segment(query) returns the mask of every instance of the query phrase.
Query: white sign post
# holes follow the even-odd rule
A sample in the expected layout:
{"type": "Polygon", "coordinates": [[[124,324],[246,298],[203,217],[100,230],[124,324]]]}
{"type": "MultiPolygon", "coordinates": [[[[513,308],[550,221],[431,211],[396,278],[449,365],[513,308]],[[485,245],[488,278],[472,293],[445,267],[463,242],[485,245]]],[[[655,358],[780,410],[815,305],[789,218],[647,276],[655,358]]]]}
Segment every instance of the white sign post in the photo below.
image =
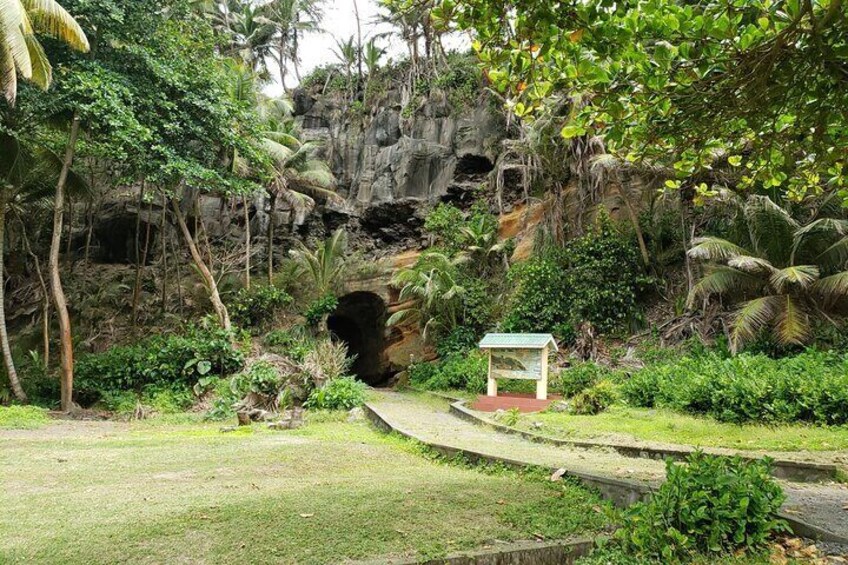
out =
{"type": "Polygon", "coordinates": [[[497,397],[497,379],[536,380],[536,399],[547,400],[548,371],[548,356],[552,348],[557,351],[556,342],[551,334],[487,334],[480,343],[480,349],[488,353],[488,377],[487,396],[497,397]]]}

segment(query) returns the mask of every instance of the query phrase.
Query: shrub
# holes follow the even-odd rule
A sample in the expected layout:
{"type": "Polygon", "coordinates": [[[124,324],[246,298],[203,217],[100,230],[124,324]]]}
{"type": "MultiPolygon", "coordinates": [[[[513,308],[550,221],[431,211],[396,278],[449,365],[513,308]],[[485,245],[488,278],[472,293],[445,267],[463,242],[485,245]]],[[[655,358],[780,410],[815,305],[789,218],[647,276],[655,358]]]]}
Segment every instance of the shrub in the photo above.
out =
{"type": "Polygon", "coordinates": [[[273,351],[286,356],[298,363],[303,362],[307,356],[315,347],[315,340],[307,335],[289,330],[275,330],[266,335],[264,340],[266,345],[270,347],[273,351]]]}
{"type": "Polygon", "coordinates": [[[553,382],[554,387],[567,399],[579,393],[592,386],[611,375],[612,372],[607,368],[592,362],[582,362],[574,365],[560,372],[553,382]]]}
{"type": "Polygon", "coordinates": [[[159,414],[171,414],[183,412],[192,406],[196,398],[193,392],[188,386],[181,384],[166,386],[155,384],[146,386],[140,391],[106,391],[102,392],[99,402],[105,409],[124,414],[133,413],[139,404],[159,414]]]}
{"type": "Polygon", "coordinates": [[[231,300],[229,306],[229,312],[234,323],[241,327],[255,327],[260,326],[272,320],[281,308],[292,303],[292,297],[283,290],[273,286],[255,286],[250,289],[240,289],[231,300]]]}
{"type": "Polygon", "coordinates": [[[552,332],[563,340],[573,339],[574,329],[584,322],[588,322],[603,333],[623,328],[639,317],[637,295],[640,289],[650,282],[642,273],[636,250],[629,240],[617,232],[608,216],[601,216],[593,232],[568,243],[564,249],[552,251],[545,255],[515,266],[509,273],[509,281],[515,289],[510,301],[510,309],[503,323],[504,330],[514,332],[552,332]]]}
{"type": "Polygon", "coordinates": [[[318,326],[324,319],[324,318],[333,312],[338,308],[338,300],[333,294],[327,294],[311,303],[304,314],[310,326],[318,326]]]}
{"type": "Polygon", "coordinates": [[[665,562],[684,560],[697,552],[714,554],[762,547],[772,535],[786,530],[786,524],[775,516],[785,498],[780,487],[771,476],[771,464],[770,460],[746,461],[739,458],[715,457],[698,452],[690,455],[685,465],[668,461],[666,465],[666,481],[648,502],[638,503],[625,512],[625,524],[619,534],[627,547],[642,557],[661,559],[665,562]]]}
{"type": "Polygon", "coordinates": [[[464,389],[470,392],[478,393],[485,392],[488,372],[488,361],[485,355],[477,351],[473,351],[466,355],[460,354],[452,354],[439,361],[431,363],[415,363],[409,369],[410,382],[413,386],[426,390],[439,390],[464,389]]]}
{"type": "Polygon", "coordinates": [[[366,385],[352,377],[340,377],[327,383],[322,387],[314,389],[305,404],[306,408],[326,410],[349,410],[362,405],[366,399],[366,385]]]}
{"type": "Polygon", "coordinates": [[[25,406],[13,405],[8,407],[0,406],[0,429],[33,429],[41,427],[49,423],[50,419],[46,409],[33,406],[25,406]]]}
{"type": "Polygon", "coordinates": [[[572,400],[571,410],[574,414],[585,415],[594,415],[604,411],[616,401],[617,397],[617,390],[614,384],[606,380],[598,383],[588,388],[574,396],[572,400]]]}
{"type": "Polygon", "coordinates": [[[244,363],[244,354],[233,345],[229,333],[219,329],[190,328],[185,335],[157,336],[131,346],[114,347],[102,353],[82,356],[75,367],[75,383],[78,400],[84,404],[94,403],[105,394],[126,391],[140,392],[148,385],[169,385],[180,384],[191,385],[203,376],[214,374],[222,375],[231,374],[241,369],[244,363]]]}
{"type": "Polygon", "coordinates": [[[678,362],[646,368],[633,375],[622,387],[624,398],[632,405],[646,407],[666,407],[691,413],[709,415],[720,421],[737,423],[754,422],[770,423],[803,421],[825,425],[842,425],[848,423],[848,360],[841,355],[810,350],[795,357],[777,360],[761,355],[743,354],[729,359],[716,354],[684,358],[678,362]]]}
{"type": "Polygon", "coordinates": [[[308,373],[314,382],[320,384],[337,379],[347,374],[352,365],[354,358],[348,356],[348,347],[344,342],[325,339],[316,342],[314,348],[306,356],[303,362],[304,371],[308,373]]]}

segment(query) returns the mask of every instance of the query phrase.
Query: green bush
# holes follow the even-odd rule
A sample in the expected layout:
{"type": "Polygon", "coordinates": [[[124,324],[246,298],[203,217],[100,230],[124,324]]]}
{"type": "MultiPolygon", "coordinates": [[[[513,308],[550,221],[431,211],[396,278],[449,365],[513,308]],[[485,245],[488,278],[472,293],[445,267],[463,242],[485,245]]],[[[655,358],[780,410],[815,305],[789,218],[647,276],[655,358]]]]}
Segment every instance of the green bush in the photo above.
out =
{"type": "Polygon", "coordinates": [[[584,322],[590,322],[598,331],[607,332],[621,329],[641,318],[637,298],[639,290],[650,282],[642,273],[637,253],[631,241],[617,232],[608,216],[601,216],[593,231],[568,243],[564,249],[553,251],[512,268],[508,279],[515,289],[510,301],[510,308],[503,324],[504,330],[512,332],[552,332],[564,342],[574,338],[574,329],[584,322]]]}
{"type": "Polygon", "coordinates": [[[299,363],[303,362],[307,356],[315,347],[315,340],[307,335],[289,330],[276,330],[267,334],[264,340],[265,344],[275,352],[285,356],[299,363]]]}
{"type": "Polygon", "coordinates": [[[310,326],[316,326],[328,315],[335,311],[338,307],[338,298],[331,294],[328,294],[312,302],[309,306],[304,314],[310,326]]]}
{"type": "Polygon", "coordinates": [[[185,384],[175,384],[169,385],[153,384],[145,386],[141,391],[103,391],[99,400],[99,405],[108,410],[123,414],[128,414],[134,412],[137,406],[141,405],[160,414],[173,414],[183,412],[192,406],[196,400],[196,397],[191,389],[185,384]]]}
{"type": "Polygon", "coordinates": [[[13,405],[8,407],[0,406],[0,429],[33,429],[41,427],[51,422],[47,410],[43,408],[32,406],[25,406],[13,405]]]}
{"type": "Polygon", "coordinates": [[[467,354],[452,354],[436,362],[412,364],[409,369],[410,382],[414,387],[426,390],[441,390],[464,389],[474,393],[483,393],[486,389],[488,370],[488,358],[478,351],[473,351],[467,354]]]}
{"type": "Polygon", "coordinates": [[[594,385],[575,395],[572,400],[571,409],[572,413],[582,415],[594,415],[603,412],[617,400],[617,390],[614,384],[607,380],[601,381],[594,385]]]}
{"type": "Polygon", "coordinates": [[[786,530],[785,522],[775,517],[785,498],[780,487],[771,476],[771,464],[770,460],[750,461],[734,458],[710,456],[699,452],[691,455],[685,465],[668,461],[666,465],[666,481],[648,502],[638,503],[626,511],[624,526],[618,535],[633,553],[643,557],[661,559],[665,562],[684,561],[696,553],[713,554],[760,548],[775,534],[786,530]]]}
{"type": "Polygon", "coordinates": [[[634,374],[622,387],[623,396],[631,405],[646,407],[665,407],[690,413],[710,415],[720,421],[736,423],[755,422],[770,423],[803,421],[823,425],[848,425],[848,359],[843,355],[810,350],[794,357],[776,360],[763,355],[743,354],[729,359],[716,354],[684,358],[675,363],[649,367],[634,374]]]}
{"type": "Polygon", "coordinates": [[[349,410],[362,405],[366,399],[366,385],[352,377],[341,377],[330,381],[322,387],[313,390],[304,406],[311,409],[330,410],[349,410]]]}
{"type": "Polygon", "coordinates": [[[219,329],[190,328],[185,335],[157,336],[131,346],[114,347],[102,353],[85,355],[80,358],[75,369],[75,384],[77,400],[84,405],[89,405],[100,399],[103,395],[126,391],[140,392],[148,385],[168,386],[178,384],[192,385],[201,377],[214,374],[223,375],[235,373],[243,367],[245,354],[233,345],[229,333],[219,329]]]}
{"type": "Polygon", "coordinates": [[[250,289],[240,289],[229,302],[229,311],[233,323],[241,327],[255,327],[260,326],[274,319],[281,308],[291,304],[293,300],[291,296],[283,290],[273,286],[255,286],[250,289]]]}
{"type": "Polygon", "coordinates": [[[581,362],[561,371],[552,381],[553,388],[560,392],[565,398],[569,398],[596,384],[602,380],[611,376],[612,372],[607,368],[592,362],[581,362]]]}

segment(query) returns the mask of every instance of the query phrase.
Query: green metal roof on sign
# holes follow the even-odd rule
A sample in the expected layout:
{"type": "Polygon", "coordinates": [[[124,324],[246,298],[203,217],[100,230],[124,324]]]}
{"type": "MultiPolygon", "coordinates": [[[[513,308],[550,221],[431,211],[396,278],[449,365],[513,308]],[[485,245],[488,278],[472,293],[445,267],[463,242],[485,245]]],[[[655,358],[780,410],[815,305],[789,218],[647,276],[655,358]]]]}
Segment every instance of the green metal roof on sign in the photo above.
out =
{"type": "Polygon", "coordinates": [[[480,349],[543,349],[545,346],[552,345],[554,350],[558,350],[556,342],[554,338],[551,334],[502,334],[492,333],[485,336],[481,341],[479,345],[480,349]]]}

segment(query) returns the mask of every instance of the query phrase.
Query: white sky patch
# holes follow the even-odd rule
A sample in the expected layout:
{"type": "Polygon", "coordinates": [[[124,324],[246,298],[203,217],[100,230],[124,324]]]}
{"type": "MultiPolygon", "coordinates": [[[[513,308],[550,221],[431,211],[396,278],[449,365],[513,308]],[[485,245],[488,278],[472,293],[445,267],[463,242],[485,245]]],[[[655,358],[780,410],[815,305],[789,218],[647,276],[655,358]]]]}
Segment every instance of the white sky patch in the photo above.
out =
{"type": "MultiPolygon", "coordinates": [[[[301,63],[300,68],[301,76],[306,76],[315,68],[325,64],[338,62],[333,52],[336,47],[336,38],[342,41],[357,34],[357,26],[353,0],[326,0],[324,8],[323,32],[310,34],[304,37],[300,46],[301,63]]],[[[362,28],[363,43],[375,35],[395,31],[390,24],[378,24],[379,5],[377,0],[358,0],[358,4],[362,28]]],[[[389,59],[398,59],[408,52],[406,45],[397,35],[392,34],[382,40],[377,44],[388,49],[383,64],[389,59]]],[[[284,92],[279,80],[279,71],[273,63],[268,65],[274,82],[268,85],[264,90],[268,95],[277,96],[284,92]]],[[[444,42],[446,49],[466,49],[470,47],[470,40],[465,36],[457,36],[448,37],[444,42]]],[[[286,80],[290,87],[297,83],[291,71],[286,80]]]]}

